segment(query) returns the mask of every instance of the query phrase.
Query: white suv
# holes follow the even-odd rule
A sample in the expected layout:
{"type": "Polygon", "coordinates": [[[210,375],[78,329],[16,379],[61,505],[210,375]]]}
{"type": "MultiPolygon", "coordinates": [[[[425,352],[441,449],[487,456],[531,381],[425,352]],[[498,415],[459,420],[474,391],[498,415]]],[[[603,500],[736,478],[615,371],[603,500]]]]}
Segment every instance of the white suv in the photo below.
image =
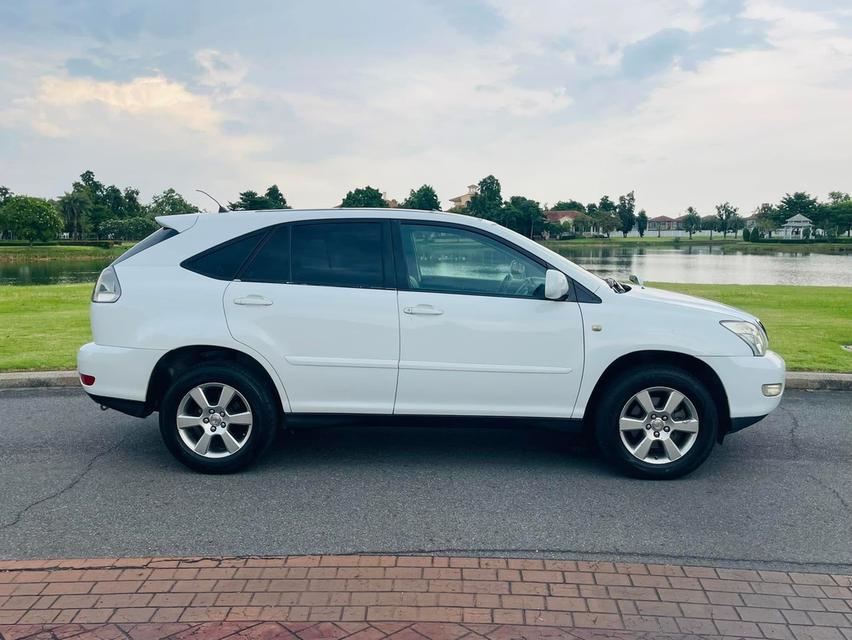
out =
{"type": "Polygon", "coordinates": [[[181,462],[201,472],[231,472],[245,467],[265,449],[281,424],[291,427],[368,419],[372,423],[419,424],[503,422],[584,430],[595,438],[605,456],[629,473],[646,478],[673,478],[694,470],[725,435],[755,423],[778,406],[784,386],[784,360],[767,349],[766,331],[753,315],[714,302],[598,278],[548,249],[499,225],[468,216],[393,209],[342,209],[181,215],[157,218],[162,228],[116,260],[99,278],[90,308],[94,341],[80,348],[77,365],[85,391],[98,403],[141,418],[157,410],[164,443],[181,462]]]}

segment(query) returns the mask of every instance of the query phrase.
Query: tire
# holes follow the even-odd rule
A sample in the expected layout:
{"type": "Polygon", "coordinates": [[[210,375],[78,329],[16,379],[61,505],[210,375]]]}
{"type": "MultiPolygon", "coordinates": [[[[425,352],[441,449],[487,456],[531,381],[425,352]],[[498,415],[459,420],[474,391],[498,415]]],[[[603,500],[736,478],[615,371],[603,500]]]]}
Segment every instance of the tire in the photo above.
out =
{"type": "Polygon", "coordinates": [[[199,365],[178,376],[167,390],[161,402],[159,414],[160,431],[166,447],[181,463],[198,472],[213,474],[232,473],[246,468],[268,448],[276,433],[281,411],[273,391],[252,372],[233,362],[216,362],[199,365]],[[218,405],[224,394],[226,406],[218,405]]]}
{"type": "Polygon", "coordinates": [[[688,372],[670,366],[654,366],[649,368],[630,370],[610,384],[610,389],[605,389],[595,415],[595,436],[600,449],[604,456],[619,469],[631,476],[646,479],[675,479],[691,473],[707,459],[716,441],[719,424],[718,411],[712,396],[704,384],[688,372]]]}

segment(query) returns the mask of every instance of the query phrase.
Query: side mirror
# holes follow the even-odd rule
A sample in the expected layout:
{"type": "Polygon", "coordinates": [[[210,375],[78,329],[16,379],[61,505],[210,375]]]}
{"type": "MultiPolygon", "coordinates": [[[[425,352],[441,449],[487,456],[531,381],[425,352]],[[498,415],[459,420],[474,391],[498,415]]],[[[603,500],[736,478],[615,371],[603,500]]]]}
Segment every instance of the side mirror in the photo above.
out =
{"type": "Polygon", "coordinates": [[[569,292],[569,285],[566,275],[560,271],[553,269],[546,270],[545,285],[545,298],[553,300],[560,300],[569,292]]]}
{"type": "Polygon", "coordinates": [[[634,284],[638,285],[639,287],[643,289],[645,288],[644,281],[640,276],[633,274],[629,276],[629,281],[634,284]]]}

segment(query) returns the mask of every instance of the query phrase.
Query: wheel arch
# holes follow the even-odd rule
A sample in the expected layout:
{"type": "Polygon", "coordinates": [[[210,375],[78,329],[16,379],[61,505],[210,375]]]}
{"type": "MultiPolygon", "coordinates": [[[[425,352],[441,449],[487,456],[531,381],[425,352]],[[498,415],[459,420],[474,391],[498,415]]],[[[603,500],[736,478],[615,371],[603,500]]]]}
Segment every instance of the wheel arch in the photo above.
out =
{"type": "Polygon", "coordinates": [[[599,400],[611,382],[628,371],[652,365],[664,365],[676,367],[693,375],[706,385],[716,404],[719,414],[719,425],[718,442],[729,432],[731,423],[728,398],[720,378],[710,365],[694,356],[682,353],[660,350],[641,350],[622,355],[609,364],[597,381],[586,405],[587,409],[583,418],[586,429],[592,431],[594,423],[594,414],[600,404],[599,400]]]}
{"type": "Polygon", "coordinates": [[[282,412],[286,412],[289,406],[286,393],[271,370],[252,355],[234,348],[217,345],[192,345],[176,348],[166,353],[157,362],[150,377],[146,394],[146,408],[152,411],[159,410],[159,405],[165,391],[175,378],[190,367],[201,363],[221,361],[238,363],[256,375],[274,395],[282,412]]]}

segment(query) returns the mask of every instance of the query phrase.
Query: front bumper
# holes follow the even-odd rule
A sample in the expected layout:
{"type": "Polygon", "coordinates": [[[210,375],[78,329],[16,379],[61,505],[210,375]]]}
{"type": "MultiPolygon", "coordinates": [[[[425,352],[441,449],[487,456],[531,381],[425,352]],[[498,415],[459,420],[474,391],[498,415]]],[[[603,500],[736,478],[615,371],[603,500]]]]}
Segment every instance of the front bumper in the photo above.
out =
{"type": "Polygon", "coordinates": [[[783,385],[785,381],[785,362],[776,352],[768,351],[764,356],[707,357],[702,359],[715,370],[721,381],[727,396],[733,431],[743,428],[772,412],[780,403],[783,393],[783,385]],[[764,396],[763,385],[782,384],[782,393],[775,396],[764,396]]]}
{"type": "MultiPolygon", "coordinates": [[[[106,346],[88,342],[79,349],[77,357],[78,372],[95,378],[94,383],[90,385],[83,385],[83,389],[92,397],[104,399],[122,400],[145,403],[149,381],[156,364],[166,352],[165,350],[130,348],[106,346]]],[[[109,406],[107,402],[100,403],[109,406]]]]}

